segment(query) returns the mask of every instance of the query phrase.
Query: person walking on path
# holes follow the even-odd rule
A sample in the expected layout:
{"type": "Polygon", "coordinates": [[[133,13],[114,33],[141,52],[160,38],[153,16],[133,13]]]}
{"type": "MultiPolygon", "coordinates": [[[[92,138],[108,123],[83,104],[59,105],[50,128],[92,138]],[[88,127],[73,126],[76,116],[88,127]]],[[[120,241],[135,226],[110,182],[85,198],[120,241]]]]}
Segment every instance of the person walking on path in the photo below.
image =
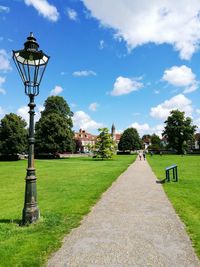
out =
{"type": "Polygon", "coordinates": [[[146,153],[144,149],[143,154],[143,158],[145,162],[146,159],[146,153]]]}
{"type": "Polygon", "coordinates": [[[102,196],[102,197],[87,216],[83,220],[80,226],[72,231],[64,240],[62,248],[54,254],[47,264],[47,267],[101,267],[109,267],[113,266],[118,267],[142,267],[146,266],[161,267],[200,267],[200,262],[195,254],[188,236],[183,225],[166,196],[161,185],[156,183],[156,179],[147,161],[142,161],[136,160],[112,185],[102,196]]]}
{"type": "Polygon", "coordinates": [[[139,151],[139,158],[141,162],[142,157],[142,153],[143,152],[139,151]]]}

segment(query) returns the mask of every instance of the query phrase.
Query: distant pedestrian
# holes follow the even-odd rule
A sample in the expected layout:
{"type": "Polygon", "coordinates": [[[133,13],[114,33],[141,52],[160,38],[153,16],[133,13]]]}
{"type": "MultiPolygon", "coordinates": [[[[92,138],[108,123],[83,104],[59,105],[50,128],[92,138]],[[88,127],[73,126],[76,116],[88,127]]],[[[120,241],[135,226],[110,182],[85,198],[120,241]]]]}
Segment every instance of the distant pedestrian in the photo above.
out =
{"type": "Polygon", "coordinates": [[[150,155],[153,156],[153,152],[151,151],[150,150],[150,155]]]}
{"type": "Polygon", "coordinates": [[[144,150],[143,152],[143,158],[145,161],[146,158],[146,154],[144,150]]]}
{"type": "Polygon", "coordinates": [[[141,161],[142,157],[142,152],[140,150],[139,154],[139,158],[141,161]]]}

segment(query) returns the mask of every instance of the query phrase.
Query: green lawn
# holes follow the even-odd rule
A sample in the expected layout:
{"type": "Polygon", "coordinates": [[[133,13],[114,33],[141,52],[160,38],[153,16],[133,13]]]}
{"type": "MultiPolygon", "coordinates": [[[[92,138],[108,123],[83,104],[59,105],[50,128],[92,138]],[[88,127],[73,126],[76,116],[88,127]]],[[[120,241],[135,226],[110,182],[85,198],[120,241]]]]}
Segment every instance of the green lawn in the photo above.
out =
{"type": "Polygon", "coordinates": [[[63,236],[73,228],[79,225],[82,217],[89,212],[92,205],[94,205],[101,195],[112,183],[134,160],[136,156],[117,156],[111,160],[97,160],[90,158],[74,158],[58,160],[36,160],[36,166],[38,201],[41,214],[41,218],[38,224],[23,227],[19,226],[24,198],[24,178],[26,174],[26,161],[8,162],[0,162],[0,201],[1,205],[0,214],[0,266],[25,266],[29,267],[34,266],[40,266],[44,264],[51,252],[60,247],[63,236]]]}
{"type": "Polygon", "coordinates": [[[153,170],[157,177],[161,180],[165,178],[165,168],[173,164],[178,164],[178,172],[179,180],[176,184],[176,182],[164,183],[164,189],[179,216],[182,220],[186,226],[186,228],[191,238],[196,251],[200,258],[200,156],[191,156],[165,155],[161,156],[155,155],[152,157],[148,156],[147,158],[153,170]]]}

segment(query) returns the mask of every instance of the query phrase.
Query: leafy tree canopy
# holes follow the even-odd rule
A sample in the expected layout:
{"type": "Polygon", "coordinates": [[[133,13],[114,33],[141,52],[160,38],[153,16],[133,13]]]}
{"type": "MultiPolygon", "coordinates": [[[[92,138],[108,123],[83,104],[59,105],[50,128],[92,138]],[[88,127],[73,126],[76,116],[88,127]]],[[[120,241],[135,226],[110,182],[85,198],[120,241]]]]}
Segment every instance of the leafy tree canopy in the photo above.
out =
{"type": "Polygon", "coordinates": [[[116,145],[112,138],[111,134],[109,132],[108,128],[101,128],[97,130],[100,132],[100,133],[97,138],[97,143],[96,141],[94,153],[97,158],[105,159],[106,158],[112,158],[116,150],[116,145]]]}
{"type": "Polygon", "coordinates": [[[70,152],[74,151],[74,144],[72,128],[73,125],[72,120],[73,113],[71,112],[69,107],[63,97],[57,96],[50,96],[45,102],[45,109],[41,114],[41,118],[36,124],[35,131],[36,129],[36,153],[54,153],[58,152],[62,153],[67,151],[70,152]]]}
{"type": "Polygon", "coordinates": [[[187,144],[187,142],[193,139],[194,134],[197,127],[196,125],[192,125],[192,121],[190,117],[185,117],[185,112],[182,112],[178,110],[171,110],[170,115],[165,122],[165,127],[162,135],[166,137],[170,147],[176,150],[178,154],[182,154],[186,148],[187,144]]]}
{"type": "Polygon", "coordinates": [[[118,145],[119,150],[125,151],[127,150],[131,151],[132,150],[139,149],[141,148],[141,144],[139,135],[136,129],[134,128],[127,128],[123,133],[120,139],[120,141],[118,145]]]}
{"type": "Polygon", "coordinates": [[[151,145],[152,146],[148,147],[154,150],[158,150],[164,147],[162,146],[160,137],[154,133],[151,137],[151,145]]]}
{"type": "Polygon", "coordinates": [[[45,116],[53,113],[54,115],[55,113],[66,119],[70,128],[71,127],[73,126],[72,120],[73,112],[72,113],[69,106],[63,97],[57,96],[51,96],[47,98],[44,104],[45,110],[41,112],[41,116],[45,116]]]}
{"type": "Polygon", "coordinates": [[[15,155],[15,154],[24,152],[27,148],[27,129],[25,128],[27,124],[21,117],[13,113],[12,113],[5,115],[5,117],[1,120],[0,129],[0,153],[8,155],[15,155]]]}

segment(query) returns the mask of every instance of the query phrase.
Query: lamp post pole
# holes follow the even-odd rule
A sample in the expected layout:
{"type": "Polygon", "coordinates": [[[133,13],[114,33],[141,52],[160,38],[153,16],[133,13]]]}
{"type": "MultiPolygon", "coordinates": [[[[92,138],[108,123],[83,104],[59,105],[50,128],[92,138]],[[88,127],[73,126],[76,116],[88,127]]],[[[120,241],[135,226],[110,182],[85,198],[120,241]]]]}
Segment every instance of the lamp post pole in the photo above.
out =
{"type": "Polygon", "coordinates": [[[39,94],[39,86],[49,59],[49,56],[38,50],[39,46],[35,38],[32,33],[31,33],[27,40],[24,44],[24,49],[16,51],[13,51],[13,59],[20,75],[24,84],[25,88],[25,93],[29,98],[29,126],[28,149],[28,163],[27,172],[25,180],[25,195],[23,212],[22,217],[22,224],[24,225],[29,224],[35,222],[40,218],[40,214],[37,202],[36,174],[34,164],[34,146],[35,142],[34,133],[34,121],[35,109],[34,97],[39,94]]]}
{"type": "Polygon", "coordinates": [[[34,117],[35,113],[34,109],[36,105],[35,106],[34,99],[34,95],[29,95],[30,101],[28,105],[29,107],[29,127],[28,148],[28,164],[27,173],[25,181],[26,182],[25,191],[25,198],[23,211],[22,222],[24,224],[30,223],[34,222],[38,220],[40,215],[39,209],[37,203],[37,199],[36,176],[34,164],[34,146],[35,142],[34,133],[34,117]]]}

